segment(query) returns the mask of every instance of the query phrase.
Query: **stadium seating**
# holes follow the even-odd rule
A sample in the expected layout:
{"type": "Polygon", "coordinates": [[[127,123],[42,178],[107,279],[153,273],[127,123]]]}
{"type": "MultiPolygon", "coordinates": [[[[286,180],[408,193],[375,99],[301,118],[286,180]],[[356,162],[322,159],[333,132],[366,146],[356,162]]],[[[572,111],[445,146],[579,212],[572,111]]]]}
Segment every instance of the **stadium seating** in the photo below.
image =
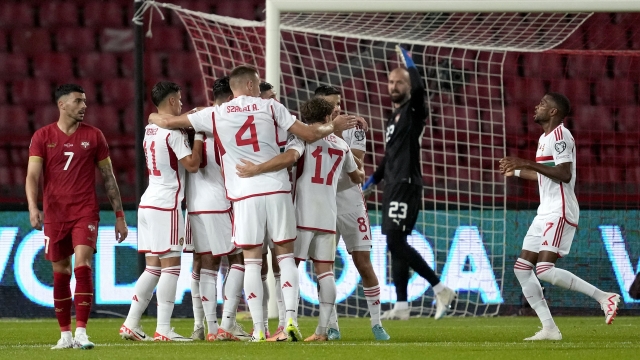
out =
{"type": "Polygon", "coordinates": [[[632,81],[616,80],[603,78],[595,83],[595,100],[597,104],[614,107],[620,107],[637,104],[635,85],[632,81]]]}
{"type": "Polygon", "coordinates": [[[99,128],[103,133],[107,139],[118,139],[119,135],[121,135],[120,126],[120,118],[118,110],[116,107],[108,106],[96,106],[89,109],[88,107],[84,122],[88,124],[99,128]]]}
{"type": "Polygon", "coordinates": [[[201,77],[201,72],[197,57],[192,53],[174,53],[169,55],[168,62],[168,76],[176,81],[179,79],[196,79],[201,77]]]}
{"type": "Polygon", "coordinates": [[[95,29],[91,28],[69,27],[65,27],[57,30],[55,34],[56,44],[56,48],[58,52],[75,54],[88,52],[92,52],[96,50],[96,34],[95,29]]]}
{"type": "Polygon", "coordinates": [[[73,78],[73,68],[72,59],[69,54],[53,53],[42,53],[33,57],[34,69],[34,77],[41,80],[48,80],[60,83],[70,82],[68,81],[73,78]]]}
{"type": "Polygon", "coordinates": [[[77,57],[78,76],[82,78],[88,78],[96,80],[105,80],[118,77],[118,64],[116,56],[114,54],[91,52],[84,52],[77,57]]]}
{"type": "Polygon", "coordinates": [[[102,99],[104,104],[110,105],[125,106],[133,102],[134,96],[134,83],[129,79],[106,79],[102,84],[102,99]]]}
{"type": "Polygon", "coordinates": [[[30,136],[31,134],[29,127],[27,110],[20,106],[4,106],[0,106],[0,129],[11,129],[10,133],[6,132],[2,134],[4,141],[14,140],[13,137],[23,137],[30,136]]]}
{"type": "Polygon", "coordinates": [[[0,73],[0,80],[6,80],[21,79],[25,78],[29,76],[28,61],[27,56],[23,54],[0,54],[0,69],[3,69],[0,73]],[[5,69],[11,69],[11,71],[3,70],[5,69]]]}
{"type": "Polygon", "coordinates": [[[181,28],[174,27],[170,28],[159,28],[153,31],[153,35],[151,38],[147,38],[146,43],[148,50],[155,51],[161,53],[170,53],[183,51],[185,48],[185,39],[183,30],[181,28]]]}
{"type": "Polygon", "coordinates": [[[68,1],[63,1],[50,1],[44,2],[39,8],[40,26],[44,28],[60,27],[65,26],[78,26],[78,8],[76,4],[68,1]]]}
{"type": "Polygon", "coordinates": [[[84,24],[86,27],[95,28],[109,27],[118,28],[128,25],[128,20],[124,21],[125,12],[123,12],[123,6],[115,1],[109,1],[105,2],[101,1],[90,1],[84,7],[84,24]]]}
{"type": "MultiPolygon", "coordinates": [[[[37,107],[34,112],[33,119],[33,125],[35,131],[45,126],[57,121],[59,118],[60,112],[56,105],[46,105],[37,107]]],[[[90,108],[86,109],[91,112],[90,108]]]]}
{"type": "Polygon", "coordinates": [[[578,106],[573,108],[573,117],[574,121],[577,125],[577,132],[581,134],[588,132],[611,132],[615,130],[615,121],[611,109],[603,106],[578,106]]]}
{"type": "Polygon", "coordinates": [[[0,4],[0,28],[14,29],[19,28],[25,29],[34,25],[34,17],[33,6],[26,2],[18,2],[2,1],[0,4]]]}
{"type": "Polygon", "coordinates": [[[573,107],[580,105],[591,105],[591,83],[587,80],[561,79],[563,80],[550,81],[549,91],[562,93],[567,95],[573,107]]]}
{"type": "Polygon", "coordinates": [[[49,52],[52,50],[51,41],[51,36],[48,30],[36,28],[27,28],[29,29],[12,30],[11,35],[13,53],[37,54],[49,52]]]}
{"type": "Polygon", "coordinates": [[[0,53],[2,53],[8,51],[8,46],[9,42],[8,40],[9,34],[8,32],[1,29],[0,30],[0,53]]]}
{"type": "Polygon", "coordinates": [[[564,72],[561,55],[556,54],[527,53],[523,54],[524,74],[527,77],[535,77],[552,80],[562,78],[564,77],[564,72]]]}
{"type": "Polygon", "coordinates": [[[625,107],[621,107],[618,111],[616,119],[617,119],[618,130],[625,133],[636,132],[636,134],[639,130],[639,118],[640,114],[637,106],[627,106],[625,107]]]}
{"type": "Polygon", "coordinates": [[[17,80],[12,83],[12,95],[14,104],[27,106],[31,108],[43,104],[53,104],[53,89],[50,82],[45,80],[28,79],[26,80],[17,80]]]}
{"type": "Polygon", "coordinates": [[[606,64],[607,60],[606,56],[596,55],[590,56],[568,56],[567,61],[567,75],[571,78],[579,79],[598,80],[606,77],[606,72],[607,68],[606,64]]]}

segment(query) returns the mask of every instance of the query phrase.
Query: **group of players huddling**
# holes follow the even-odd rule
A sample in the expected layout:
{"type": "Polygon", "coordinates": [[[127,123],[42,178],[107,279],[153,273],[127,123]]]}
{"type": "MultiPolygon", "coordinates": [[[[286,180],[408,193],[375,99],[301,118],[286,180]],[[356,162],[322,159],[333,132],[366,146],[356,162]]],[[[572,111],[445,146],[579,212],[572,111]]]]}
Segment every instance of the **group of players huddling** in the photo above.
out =
{"type": "MultiPolygon", "coordinates": [[[[425,90],[416,67],[406,50],[397,48],[406,68],[392,70],[388,87],[395,109],[387,124],[387,147],[384,160],[366,183],[363,168],[365,148],[365,119],[340,113],[340,92],[332,86],[319,86],[314,97],[299,106],[299,121],[276,99],[271,85],[261,82],[256,68],[240,65],[214,84],[215,105],[182,114],[180,85],[169,82],[156,83],[150,94],[158,112],[150,115],[143,143],[150,183],[142,198],[138,209],[138,251],[145,253],[146,267],[135,286],[130,311],[119,332],[123,339],[142,341],[190,341],[197,339],[212,341],[324,341],[341,339],[335,307],[336,291],[333,266],[337,241],[342,238],[361,276],[375,340],[390,340],[380,321],[380,287],[369,258],[372,238],[363,192],[385,179],[382,234],[387,235],[398,299],[395,307],[381,316],[388,319],[408,319],[406,288],[411,268],[430,282],[436,295],[436,319],[443,317],[456,296],[407,242],[421,207],[420,139],[428,116],[424,103],[425,90]],[[191,286],[195,322],[192,337],[183,337],[170,328],[182,251],[193,251],[194,261],[191,286]],[[317,277],[320,308],[318,326],[312,335],[303,339],[298,326],[299,283],[297,265],[304,260],[312,260],[317,277]],[[272,252],[280,321],[274,335],[269,332],[267,317],[268,289],[266,282],[268,247],[272,252]],[[139,322],[155,291],[157,299],[157,325],[153,338],[144,332],[139,322]],[[217,275],[224,256],[230,264],[225,278],[222,323],[217,323],[217,275]],[[252,318],[253,332],[247,334],[236,321],[236,313],[243,294],[252,318]],[[182,217],[181,202],[186,196],[187,218],[182,217]],[[196,131],[190,142],[185,128],[196,131]]],[[[98,214],[93,167],[99,166],[116,216],[116,239],[122,241],[127,237],[127,227],[104,136],[98,129],[82,123],[87,104],[83,89],[74,85],[63,85],[55,92],[61,118],[36,132],[32,138],[26,187],[32,227],[45,230],[45,254],[54,269],[54,304],[62,335],[54,349],[94,347],[85,333],[93,292],[90,256],[95,252],[98,214]],[[71,335],[71,257],[76,254],[76,335],[71,335]],[[44,218],[37,205],[38,181],[44,168],[44,218]]],[[[619,295],[602,291],[554,265],[557,258],[568,254],[578,218],[578,208],[573,189],[575,182],[575,158],[573,138],[561,122],[570,110],[565,96],[549,92],[536,108],[536,121],[544,128],[535,162],[510,157],[500,160],[500,171],[506,176],[518,176],[540,182],[541,202],[539,213],[528,234],[514,270],[526,296],[543,323],[543,330],[527,340],[561,340],[561,335],[550,315],[537,278],[587,294],[601,303],[608,324],[616,315],[619,295]],[[538,164],[552,161],[551,167],[538,164]],[[532,272],[537,263],[537,276],[532,272]]]]}

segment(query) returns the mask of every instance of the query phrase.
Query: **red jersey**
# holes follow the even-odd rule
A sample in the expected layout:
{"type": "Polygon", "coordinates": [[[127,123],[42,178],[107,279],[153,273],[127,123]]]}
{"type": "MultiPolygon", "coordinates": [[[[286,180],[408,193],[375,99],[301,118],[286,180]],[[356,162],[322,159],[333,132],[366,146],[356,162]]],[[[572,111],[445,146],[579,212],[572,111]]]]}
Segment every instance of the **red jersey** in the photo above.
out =
{"type": "Polygon", "coordinates": [[[108,161],[109,153],[108,146],[103,134],[98,128],[82,123],[72,135],[68,136],[54,123],[37,130],[33,135],[29,149],[30,162],[35,157],[42,159],[43,165],[44,192],[43,196],[44,208],[44,224],[70,221],[82,218],[90,218],[94,220],[99,220],[99,210],[95,186],[95,169],[98,164],[104,161],[108,161]]]}

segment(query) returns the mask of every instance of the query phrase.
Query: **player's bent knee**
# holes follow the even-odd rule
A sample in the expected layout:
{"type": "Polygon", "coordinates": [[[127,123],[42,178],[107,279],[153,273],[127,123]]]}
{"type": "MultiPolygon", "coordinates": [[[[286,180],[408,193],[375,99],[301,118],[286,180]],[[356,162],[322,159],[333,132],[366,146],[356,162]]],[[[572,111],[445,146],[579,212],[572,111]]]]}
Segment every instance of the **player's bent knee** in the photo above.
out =
{"type": "Polygon", "coordinates": [[[555,282],[555,267],[553,266],[544,266],[538,265],[536,268],[536,274],[539,279],[546,282],[556,285],[555,282]]]}

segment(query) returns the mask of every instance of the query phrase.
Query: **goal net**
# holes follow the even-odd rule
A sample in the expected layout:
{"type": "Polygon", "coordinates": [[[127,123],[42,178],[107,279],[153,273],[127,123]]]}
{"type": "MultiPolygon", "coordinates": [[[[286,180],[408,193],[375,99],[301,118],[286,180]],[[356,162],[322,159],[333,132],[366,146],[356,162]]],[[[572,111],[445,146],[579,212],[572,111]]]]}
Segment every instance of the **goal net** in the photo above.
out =
{"type": "MultiPolygon", "coordinates": [[[[445,284],[458,292],[458,300],[453,310],[454,315],[497,315],[506,295],[519,298],[519,286],[509,272],[538,201],[536,187],[517,181],[506,181],[497,170],[497,161],[508,154],[532,159],[541,130],[530,121],[534,106],[547,90],[565,92],[572,98],[575,91],[591,91],[588,101],[598,94],[593,61],[635,63],[635,52],[613,53],[582,53],[586,37],[584,28],[591,13],[281,13],[279,100],[295,115],[300,104],[311,97],[318,85],[332,85],[342,90],[342,111],[366,118],[369,124],[365,165],[367,176],[374,171],[385,153],[385,124],[391,112],[391,103],[386,84],[389,71],[400,65],[394,47],[399,44],[409,49],[430,93],[425,100],[430,111],[422,142],[421,162],[424,182],[423,207],[409,242],[427,261],[445,284]],[[566,71],[585,71],[588,84],[574,83],[566,71]],[[508,209],[530,209],[526,213],[508,217],[508,209]],[[583,64],[580,70],[573,70],[574,62],[583,64]]],[[[211,90],[214,80],[228,74],[233,67],[243,64],[255,65],[263,77],[265,68],[265,23],[208,14],[165,4],[146,1],[175,13],[186,28],[199,63],[208,104],[213,102],[211,90]]],[[[380,233],[381,206],[385,186],[381,183],[368,200],[372,234],[372,263],[380,281],[383,310],[390,308],[396,299],[384,235],[380,233]]],[[[340,316],[367,316],[367,305],[356,268],[341,241],[336,259],[337,308],[340,316]]],[[[434,294],[426,281],[414,273],[410,280],[408,294],[413,316],[430,316],[435,310],[434,294]]],[[[318,301],[315,278],[310,264],[301,264],[301,311],[307,315],[318,315],[318,301]]],[[[619,197],[625,209],[639,203],[629,186],[619,197]]],[[[628,108],[615,108],[619,120],[626,111],[636,111],[638,84],[632,86],[634,101],[629,100],[628,108]]],[[[586,257],[588,262],[605,252],[594,249],[586,257]]],[[[618,74],[607,84],[613,92],[618,83],[618,74]]],[[[615,68],[623,73],[636,72],[628,65],[615,68]]],[[[635,145],[625,147],[624,152],[637,150],[637,139],[635,145]]],[[[613,139],[612,154],[620,150],[613,139]]],[[[625,276],[635,274],[632,266],[625,276]]],[[[606,131],[620,130],[615,125],[606,131]]]]}

